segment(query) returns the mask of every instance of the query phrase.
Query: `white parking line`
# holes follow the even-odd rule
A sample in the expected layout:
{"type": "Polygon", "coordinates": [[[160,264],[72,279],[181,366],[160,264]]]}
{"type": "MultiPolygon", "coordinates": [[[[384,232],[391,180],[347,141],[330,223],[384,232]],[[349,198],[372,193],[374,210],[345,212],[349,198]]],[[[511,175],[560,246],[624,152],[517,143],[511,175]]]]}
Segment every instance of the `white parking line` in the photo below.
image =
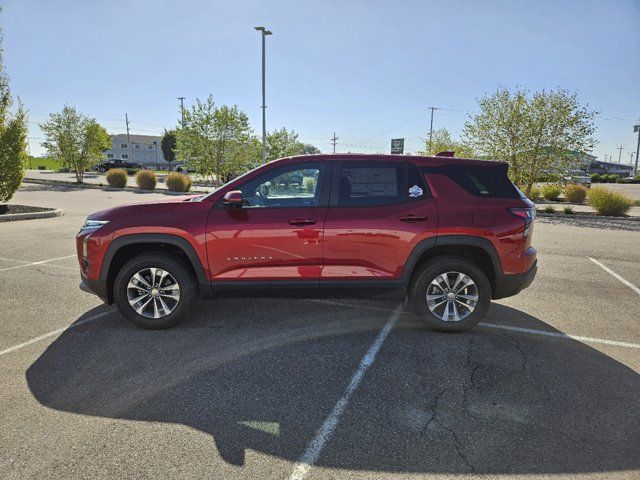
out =
{"type": "MultiPolygon", "coordinates": [[[[53,261],[66,259],[76,257],[75,253],[74,255],[69,255],[67,256],[54,258],[36,262],[27,262],[20,265],[9,267],[4,268],[0,269],[0,272],[21,268],[37,265],[45,264],[53,261]]],[[[20,260],[16,260],[3,258],[3,260],[9,260],[17,262],[23,262],[20,260]]],[[[69,268],[71,267],[66,267],[69,268]]]]}
{"type": "Polygon", "coordinates": [[[632,283],[625,279],[621,276],[600,262],[591,257],[587,258],[600,267],[615,278],[630,288],[636,293],[640,296],[640,289],[632,283]]]}
{"type": "Polygon", "coordinates": [[[572,335],[559,332],[552,332],[540,330],[511,326],[501,325],[499,324],[482,322],[477,325],[485,327],[493,328],[522,333],[568,339],[591,343],[598,343],[623,347],[640,349],[640,344],[604,339],[572,335]]]}
{"type": "MultiPolygon", "coordinates": [[[[502,329],[522,333],[566,339],[576,340],[587,343],[596,343],[629,348],[640,348],[640,344],[600,338],[574,335],[557,332],[553,332],[542,330],[503,325],[492,323],[481,322],[477,326],[502,329]]],[[[392,310],[383,308],[349,303],[315,299],[310,301],[318,303],[376,311],[384,311],[388,312],[392,310]]]]}
{"type": "Polygon", "coordinates": [[[332,411],[318,430],[314,438],[307,447],[304,453],[297,462],[291,475],[289,480],[301,480],[305,478],[313,465],[319,457],[323,448],[332,435],[338,423],[340,417],[343,413],[347,405],[350,398],[357,388],[367,370],[373,363],[377,354],[385,340],[400,316],[402,312],[402,305],[400,305],[393,311],[391,316],[374,341],[362,359],[348,386],[334,407],[332,411]]]}
{"type": "Polygon", "coordinates": [[[109,311],[105,311],[88,318],[79,321],[69,326],[64,327],[47,333],[31,339],[22,343],[15,345],[4,350],[0,351],[0,356],[10,353],[15,351],[52,336],[57,335],[63,332],[77,327],[84,324],[97,320],[110,313],[113,313],[113,309],[109,311]]]}

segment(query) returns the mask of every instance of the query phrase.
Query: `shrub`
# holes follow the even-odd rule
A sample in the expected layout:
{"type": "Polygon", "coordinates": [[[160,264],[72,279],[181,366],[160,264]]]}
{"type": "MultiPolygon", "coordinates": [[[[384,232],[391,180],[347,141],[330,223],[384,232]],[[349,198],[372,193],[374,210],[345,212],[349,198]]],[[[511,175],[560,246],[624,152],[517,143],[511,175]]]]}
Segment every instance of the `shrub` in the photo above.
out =
{"type": "Polygon", "coordinates": [[[106,179],[109,186],[119,188],[124,188],[127,184],[127,174],[126,170],[122,169],[110,169],[106,174],[106,179]]]}
{"type": "Polygon", "coordinates": [[[537,187],[533,186],[535,187],[531,187],[530,194],[529,192],[528,198],[533,201],[535,201],[539,199],[541,194],[541,189],[537,187]]]}
{"type": "Polygon", "coordinates": [[[587,188],[581,185],[569,185],[565,187],[564,194],[565,198],[568,202],[575,203],[583,203],[586,197],[587,193],[587,188]]]}
{"type": "Polygon", "coordinates": [[[596,173],[592,174],[591,173],[590,178],[592,183],[597,183],[601,181],[600,175],[596,173]]]}
{"type": "Polygon", "coordinates": [[[598,215],[615,216],[621,216],[625,214],[633,204],[633,200],[622,194],[608,190],[602,187],[593,187],[588,193],[588,198],[589,202],[594,208],[598,215]]]}
{"type": "Polygon", "coordinates": [[[157,181],[156,176],[154,172],[150,170],[140,170],[136,175],[136,182],[139,188],[143,190],[154,190],[156,186],[157,181]]]}
{"type": "Polygon", "coordinates": [[[165,183],[169,191],[180,192],[189,192],[191,185],[191,179],[186,175],[179,173],[173,172],[168,174],[165,180],[165,183]]]}
{"type": "Polygon", "coordinates": [[[574,210],[573,209],[571,206],[566,206],[563,210],[564,214],[570,215],[574,214],[574,210]]]}
{"type": "Polygon", "coordinates": [[[549,205],[547,205],[544,209],[543,211],[546,213],[555,213],[555,210],[553,206],[549,205]]]}
{"type": "Polygon", "coordinates": [[[542,187],[542,194],[545,199],[554,201],[558,200],[559,197],[562,192],[562,190],[559,186],[555,185],[546,185],[542,187]]]}

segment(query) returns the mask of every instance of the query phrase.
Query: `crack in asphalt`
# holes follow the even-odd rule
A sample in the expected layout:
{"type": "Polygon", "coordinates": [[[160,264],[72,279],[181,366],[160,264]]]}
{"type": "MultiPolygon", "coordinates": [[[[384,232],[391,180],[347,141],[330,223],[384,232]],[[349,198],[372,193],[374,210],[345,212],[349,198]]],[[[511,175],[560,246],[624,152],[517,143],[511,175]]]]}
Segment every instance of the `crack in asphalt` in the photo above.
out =
{"type": "MultiPolygon", "coordinates": [[[[432,413],[431,417],[421,431],[426,431],[433,422],[451,435],[454,447],[458,455],[469,468],[474,475],[478,475],[476,468],[464,451],[464,447],[461,442],[455,430],[438,419],[440,405],[440,401],[447,392],[454,389],[452,387],[448,387],[441,390],[435,397],[430,407],[428,407],[432,413]]],[[[466,363],[466,365],[471,366],[471,372],[469,378],[469,383],[463,387],[462,398],[462,406],[466,405],[467,401],[467,392],[476,386],[476,372],[480,365],[471,362],[473,339],[470,339],[466,363]]]]}
{"type": "Polygon", "coordinates": [[[527,366],[528,359],[523,347],[519,340],[515,336],[508,333],[505,329],[499,328],[498,330],[501,332],[515,344],[516,348],[519,352],[521,357],[521,372],[524,372],[527,366]]]}

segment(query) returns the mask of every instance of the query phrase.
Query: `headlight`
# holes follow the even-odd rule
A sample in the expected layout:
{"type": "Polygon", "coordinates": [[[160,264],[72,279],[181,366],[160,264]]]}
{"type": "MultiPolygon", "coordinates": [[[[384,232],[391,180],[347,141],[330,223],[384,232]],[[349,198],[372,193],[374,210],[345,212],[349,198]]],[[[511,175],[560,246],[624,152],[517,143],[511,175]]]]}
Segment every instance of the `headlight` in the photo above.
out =
{"type": "Polygon", "coordinates": [[[109,223],[109,221],[103,220],[93,220],[87,219],[82,227],[80,232],[83,233],[89,232],[93,232],[97,230],[107,223],[109,223]]]}

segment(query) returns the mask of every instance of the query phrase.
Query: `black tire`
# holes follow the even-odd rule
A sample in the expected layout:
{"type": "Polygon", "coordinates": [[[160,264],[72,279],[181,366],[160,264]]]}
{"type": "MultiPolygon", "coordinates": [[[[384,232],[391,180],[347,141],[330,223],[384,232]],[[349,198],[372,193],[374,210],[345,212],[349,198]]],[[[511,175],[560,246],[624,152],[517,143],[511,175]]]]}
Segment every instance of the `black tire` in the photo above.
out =
{"type": "Polygon", "coordinates": [[[183,319],[188,312],[197,292],[197,284],[196,280],[191,272],[179,258],[163,253],[149,253],[139,255],[128,261],[117,274],[114,284],[114,297],[116,305],[123,316],[139,327],[147,329],[161,329],[171,327],[183,319]],[[140,314],[129,304],[127,293],[127,286],[132,276],[143,269],[152,267],[161,269],[172,275],[178,284],[180,293],[180,297],[174,309],[168,314],[159,318],[150,318],[140,314]]]}
{"type": "Polygon", "coordinates": [[[491,287],[487,277],[479,267],[471,261],[462,257],[452,256],[446,256],[436,257],[424,265],[415,275],[409,290],[409,298],[417,315],[430,329],[445,332],[460,332],[468,330],[473,327],[485,317],[491,301],[491,287]],[[440,275],[448,272],[458,272],[466,275],[476,284],[478,300],[473,311],[464,318],[458,321],[445,321],[434,314],[428,307],[426,296],[431,283],[440,275]]]}

